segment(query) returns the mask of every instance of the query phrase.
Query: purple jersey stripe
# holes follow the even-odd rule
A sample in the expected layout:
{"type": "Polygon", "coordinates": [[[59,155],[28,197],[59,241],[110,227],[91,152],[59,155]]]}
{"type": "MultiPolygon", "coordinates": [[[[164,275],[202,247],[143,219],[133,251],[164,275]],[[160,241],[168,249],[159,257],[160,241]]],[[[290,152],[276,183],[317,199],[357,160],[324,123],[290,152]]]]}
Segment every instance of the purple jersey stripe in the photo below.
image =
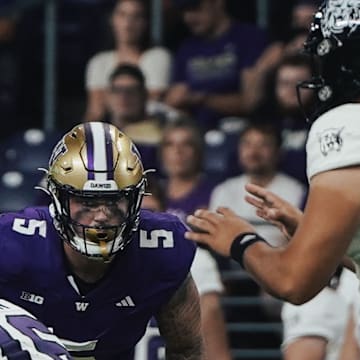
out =
{"type": "Polygon", "coordinates": [[[111,137],[109,124],[104,124],[105,135],[106,143],[106,154],[107,170],[108,168],[107,175],[107,180],[113,180],[114,178],[114,170],[113,172],[114,164],[113,144],[111,137]]]}
{"type": "Polygon", "coordinates": [[[90,124],[89,123],[85,123],[85,137],[87,153],[87,162],[88,176],[88,180],[94,180],[95,176],[94,171],[94,151],[93,136],[90,124]]]}

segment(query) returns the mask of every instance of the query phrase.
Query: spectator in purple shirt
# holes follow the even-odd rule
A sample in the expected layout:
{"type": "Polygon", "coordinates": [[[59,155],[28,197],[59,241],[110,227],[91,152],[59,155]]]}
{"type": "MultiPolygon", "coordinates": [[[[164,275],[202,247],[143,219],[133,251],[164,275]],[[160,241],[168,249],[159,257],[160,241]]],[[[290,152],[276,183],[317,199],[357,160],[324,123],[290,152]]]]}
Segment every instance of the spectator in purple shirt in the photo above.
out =
{"type": "Polygon", "coordinates": [[[185,40],[176,51],[173,75],[173,80],[165,100],[170,105],[192,115],[204,130],[217,127],[219,119],[229,115],[246,115],[252,108],[252,103],[242,88],[241,76],[242,70],[253,65],[269,41],[266,32],[251,24],[237,22],[227,13],[225,0],[173,0],[182,12],[183,20],[193,35],[185,40]]]}
{"type": "Polygon", "coordinates": [[[197,208],[207,208],[211,192],[216,183],[207,177],[202,170],[203,148],[203,142],[201,133],[196,125],[189,119],[181,119],[169,124],[164,128],[162,140],[160,144],[160,161],[162,168],[163,175],[165,175],[164,185],[165,191],[165,201],[166,211],[175,214],[183,220],[197,208]]]}

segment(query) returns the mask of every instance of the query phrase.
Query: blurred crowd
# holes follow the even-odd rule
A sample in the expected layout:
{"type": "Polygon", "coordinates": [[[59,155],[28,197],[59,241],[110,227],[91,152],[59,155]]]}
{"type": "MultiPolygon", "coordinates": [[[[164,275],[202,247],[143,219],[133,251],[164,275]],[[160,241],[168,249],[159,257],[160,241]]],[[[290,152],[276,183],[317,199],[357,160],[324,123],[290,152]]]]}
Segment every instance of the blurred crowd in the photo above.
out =
{"type": "MultiPolygon", "coordinates": [[[[301,51],[313,16],[319,4],[318,0],[267,1],[267,26],[259,26],[257,1],[195,0],[163,0],[163,22],[162,43],[155,43],[151,36],[151,1],[133,0],[64,0],[57,3],[56,132],[62,133],[80,121],[102,121],[114,124],[132,138],[137,146],[146,168],[155,170],[150,175],[149,190],[153,195],[145,207],[174,213],[183,219],[197,208],[206,207],[228,206],[255,225],[259,233],[279,247],[286,240],[275,226],[261,221],[250,206],[241,201],[244,196],[244,184],[250,182],[264,186],[301,208],[305,205],[307,190],[305,145],[308,129],[306,114],[314,105],[315,99],[311,92],[297,94],[295,85],[310,78],[315,66],[301,51]],[[298,94],[301,98],[302,108],[298,103],[298,94]]],[[[44,6],[36,5],[25,10],[2,14],[0,20],[0,112],[4,125],[0,137],[3,148],[22,130],[43,127],[44,6]]],[[[217,295],[204,300],[204,309],[212,309],[204,324],[225,333],[222,314],[213,310],[220,307],[220,295],[242,292],[219,283],[215,275],[215,286],[203,292],[217,295]]],[[[227,339],[207,332],[208,340],[215,360],[230,358],[227,339]]],[[[257,289],[268,305],[264,310],[270,320],[280,319],[281,303],[257,289]]],[[[213,255],[220,271],[239,270],[236,265],[213,255]]],[[[5,170],[16,168],[16,155],[6,152],[2,165],[5,170]]],[[[47,201],[40,196],[33,200],[40,203],[47,201]]],[[[344,316],[342,331],[347,320],[347,312],[344,316]]],[[[283,344],[292,343],[287,337],[283,344]]],[[[288,309],[284,319],[289,320],[288,309]]]]}

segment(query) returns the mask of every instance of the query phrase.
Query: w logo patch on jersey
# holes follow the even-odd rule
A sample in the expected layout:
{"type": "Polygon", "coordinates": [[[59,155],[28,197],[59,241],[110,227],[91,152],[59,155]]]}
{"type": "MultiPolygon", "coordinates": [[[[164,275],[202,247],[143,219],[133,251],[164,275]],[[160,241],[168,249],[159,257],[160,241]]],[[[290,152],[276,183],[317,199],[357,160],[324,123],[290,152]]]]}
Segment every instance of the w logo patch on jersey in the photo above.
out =
{"type": "Polygon", "coordinates": [[[77,311],[82,312],[86,311],[89,305],[89,303],[85,302],[75,302],[76,309],[77,311]]]}
{"type": "Polygon", "coordinates": [[[320,149],[323,155],[327,156],[329,152],[333,151],[337,151],[337,152],[341,150],[343,144],[343,140],[341,136],[341,132],[343,131],[344,127],[343,127],[339,129],[333,128],[327,129],[318,134],[318,138],[320,143],[320,149]]]}

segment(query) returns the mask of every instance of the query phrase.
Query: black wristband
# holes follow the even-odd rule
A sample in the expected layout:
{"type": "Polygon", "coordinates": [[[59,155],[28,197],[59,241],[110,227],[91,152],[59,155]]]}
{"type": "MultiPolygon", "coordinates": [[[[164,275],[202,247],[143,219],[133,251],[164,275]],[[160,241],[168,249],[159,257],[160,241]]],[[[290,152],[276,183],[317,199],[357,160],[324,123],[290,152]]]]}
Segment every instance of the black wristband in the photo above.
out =
{"type": "Polygon", "coordinates": [[[241,266],[243,268],[244,268],[243,259],[244,253],[247,248],[254,243],[260,241],[266,242],[266,240],[259,235],[259,234],[251,232],[244,232],[246,233],[242,233],[236,237],[233,241],[231,246],[230,251],[231,258],[238,262],[241,266]]]}

